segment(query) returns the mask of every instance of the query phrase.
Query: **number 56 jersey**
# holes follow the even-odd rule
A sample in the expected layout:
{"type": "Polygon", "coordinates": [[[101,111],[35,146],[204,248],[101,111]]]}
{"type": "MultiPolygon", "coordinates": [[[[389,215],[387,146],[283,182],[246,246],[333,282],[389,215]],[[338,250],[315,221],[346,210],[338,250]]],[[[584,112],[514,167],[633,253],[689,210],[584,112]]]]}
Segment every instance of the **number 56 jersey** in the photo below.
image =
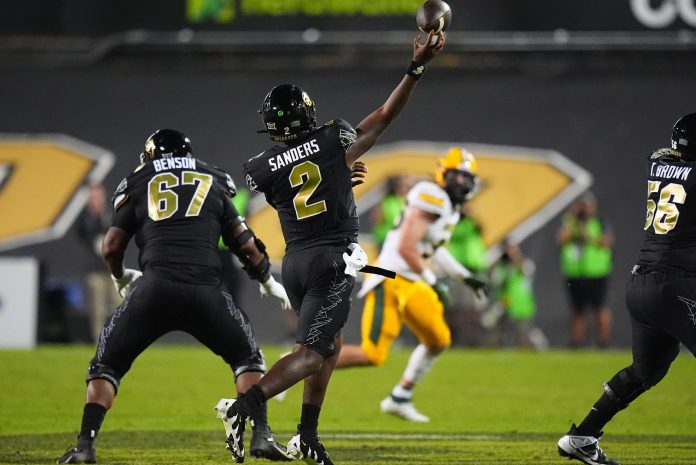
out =
{"type": "Polygon", "coordinates": [[[647,160],[647,203],[646,220],[644,226],[644,239],[637,264],[642,267],[668,272],[677,272],[696,273],[696,160],[687,159],[680,153],[668,148],[655,151],[647,160]]]}
{"type": "Polygon", "coordinates": [[[356,132],[346,121],[336,119],[312,131],[308,135],[285,146],[276,146],[249,160],[244,166],[245,179],[250,190],[263,193],[267,201],[278,213],[286,245],[286,252],[298,251],[313,246],[338,243],[346,239],[356,242],[359,223],[351,185],[351,169],[346,165],[345,153],[356,140],[356,132]]]}

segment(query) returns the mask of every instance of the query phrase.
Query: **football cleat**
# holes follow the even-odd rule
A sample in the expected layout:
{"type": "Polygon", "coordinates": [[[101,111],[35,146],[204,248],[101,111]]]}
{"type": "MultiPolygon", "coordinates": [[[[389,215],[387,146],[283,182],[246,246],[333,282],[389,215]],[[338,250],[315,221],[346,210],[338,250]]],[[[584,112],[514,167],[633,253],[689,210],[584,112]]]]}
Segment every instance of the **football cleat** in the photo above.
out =
{"type": "Polygon", "coordinates": [[[68,449],[65,454],[55,461],[58,464],[67,464],[90,463],[97,463],[96,453],[93,441],[86,441],[78,440],[77,445],[68,449]]]}
{"type": "Polygon", "coordinates": [[[250,455],[255,457],[262,458],[273,461],[292,461],[293,457],[287,453],[286,448],[276,441],[268,427],[264,428],[258,427],[260,428],[253,429],[250,445],[250,455]]]}
{"type": "Polygon", "coordinates": [[[578,460],[588,465],[621,465],[618,461],[608,458],[599,446],[598,441],[602,434],[601,432],[596,436],[585,436],[577,434],[577,427],[573,424],[569,432],[558,440],[558,451],[561,456],[570,459],[578,460]]]}
{"type": "Polygon", "coordinates": [[[381,401],[380,406],[382,412],[392,414],[400,417],[406,420],[416,422],[426,423],[430,421],[429,417],[419,412],[415,407],[411,401],[397,401],[390,395],[381,401]]]}
{"type": "Polygon", "coordinates": [[[246,424],[247,416],[239,411],[238,403],[238,399],[220,399],[215,408],[218,418],[222,420],[226,435],[227,448],[230,452],[237,463],[244,463],[245,451],[243,441],[243,437],[246,424]]]}
{"type": "Polygon", "coordinates": [[[328,453],[320,441],[318,436],[310,437],[312,438],[302,437],[299,433],[292,437],[287,446],[287,453],[296,460],[303,460],[307,463],[313,465],[333,465],[328,453]]]}

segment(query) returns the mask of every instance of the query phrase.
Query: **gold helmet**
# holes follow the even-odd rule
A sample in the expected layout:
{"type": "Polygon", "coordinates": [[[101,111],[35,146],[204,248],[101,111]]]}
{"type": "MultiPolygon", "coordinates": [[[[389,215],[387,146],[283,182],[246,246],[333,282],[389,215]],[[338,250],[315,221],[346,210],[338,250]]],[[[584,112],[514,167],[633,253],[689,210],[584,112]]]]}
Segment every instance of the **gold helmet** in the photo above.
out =
{"type": "Polygon", "coordinates": [[[478,163],[474,156],[468,151],[461,147],[453,147],[448,150],[447,154],[438,160],[438,167],[435,174],[436,182],[445,189],[454,203],[461,203],[472,197],[476,190],[478,183],[478,163]]]}

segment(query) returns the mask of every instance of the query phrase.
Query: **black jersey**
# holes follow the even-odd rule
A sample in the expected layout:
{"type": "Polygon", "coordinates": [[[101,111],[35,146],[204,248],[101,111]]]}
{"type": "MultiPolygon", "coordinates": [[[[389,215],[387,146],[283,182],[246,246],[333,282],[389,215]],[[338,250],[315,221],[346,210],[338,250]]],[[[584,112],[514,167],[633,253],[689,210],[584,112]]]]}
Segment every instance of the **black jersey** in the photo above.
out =
{"type": "Polygon", "coordinates": [[[150,161],[140,166],[118,186],[113,198],[115,213],[113,225],[135,234],[135,241],[140,250],[139,257],[139,266],[144,273],[193,284],[219,284],[221,263],[218,254],[218,242],[223,226],[240,216],[230,200],[235,190],[233,181],[226,173],[198,159],[187,157],[175,157],[150,161]]]}
{"type": "Polygon", "coordinates": [[[246,182],[252,191],[264,193],[269,204],[277,210],[286,244],[286,251],[301,250],[310,246],[334,243],[342,239],[356,240],[359,224],[351,184],[351,171],[346,164],[345,152],[356,141],[356,131],[344,120],[333,120],[309,133],[305,138],[282,147],[276,146],[249,160],[244,166],[246,182]]]}
{"type": "Polygon", "coordinates": [[[647,160],[648,192],[644,239],[638,260],[638,265],[651,269],[672,272],[696,273],[696,160],[686,159],[678,152],[668,149],[662,149],[653,153],[647,160]]]}

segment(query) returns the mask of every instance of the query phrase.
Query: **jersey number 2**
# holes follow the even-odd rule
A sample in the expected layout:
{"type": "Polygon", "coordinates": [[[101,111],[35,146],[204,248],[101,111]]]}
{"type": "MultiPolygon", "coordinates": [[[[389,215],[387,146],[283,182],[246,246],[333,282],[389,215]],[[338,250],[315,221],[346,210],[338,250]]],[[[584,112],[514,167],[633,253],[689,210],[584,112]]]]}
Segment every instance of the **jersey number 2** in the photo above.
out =
{"type": "Polygon", "coordinates": [[[151,179],[148,184],[148,215],[154,221],[159,221],[172,217],[179,207],[179,198],[176,192],[171,189],[179,185],[193,185],[197,183],[197,187],[186,212],[186,217],[199,216],[203,204],[209,192],[213,182],[213,178],[211,175],[189,171],[185,171],[181,173],[181,183],[178,176],[170,172],[158,174],[151,179]]]}
{"type": "Polygon", "coordinates": [[[293,199],[293,203],[297,219],[300,220],[320,214],[327,210],[325,201],[323,200],[309,204],[309,200],[323,179],[318,165],[310,161],[306,161],[294,167],[289,176],[291,187],[302,186],[293,199]]]}
{"type": "Polygon", "coordinates": [[[661,181],[648,181],[648,194],[646,220],[644,228],[646,230],[652,226],[656,234],[666,234],[676,226],[679,215],[679,211],[677,204],[681,205],[685,203],[687,193],[681,184],[671,183],[666,185],[660,189],[661,181]],[[654,193],[659,193],[657,204],[650,196],[654,193]]]}

